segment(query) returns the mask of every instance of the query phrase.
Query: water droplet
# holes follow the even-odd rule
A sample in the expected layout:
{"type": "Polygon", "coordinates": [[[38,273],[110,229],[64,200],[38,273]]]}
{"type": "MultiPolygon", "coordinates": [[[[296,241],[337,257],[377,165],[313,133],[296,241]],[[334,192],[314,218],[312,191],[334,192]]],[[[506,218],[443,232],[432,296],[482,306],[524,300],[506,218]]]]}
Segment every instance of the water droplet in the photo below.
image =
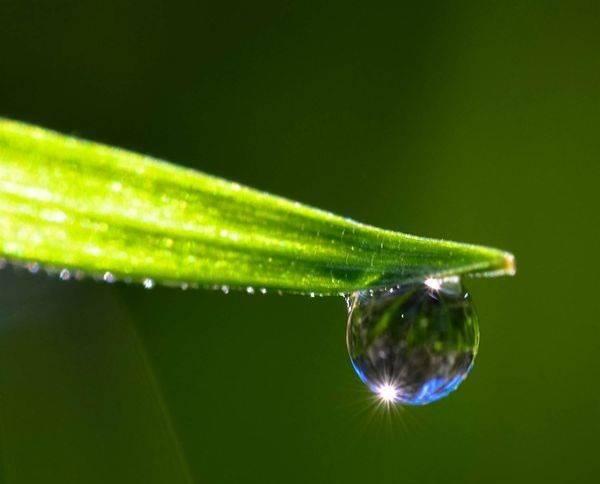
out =
{"type": "Polygon", "coordinates": [[[154,280],[150,278],[147,278],[143,280],[143,284],[144,288],[148,289],[152,289],[153,288],[155,284],[154,280]]]}
{"type": "Polygon", "coordinates": [[[267,294],[267,289],[265,288],[261,288],[260,291],[260,293],[264,295],[267,294]]]}
{"type": "Polygon", "coordinates": [[[478,320],[471,301],[458,278],[445,281],[425,282],[395,287],[391,290],[363,291],[355,293],[347,298],[349,313],[347,329],[347,345],[353,367],[363,382],[384,402],[414,405],[424,405],[444,397],[456,389],[466,377],[471,369],[477,352],[479,337],[478,320]]]}
{"type": "Polygon", "coordinates": [[[253,295],[255,292],[254,288],[250,286],[249,285],[246,289],[246,292],[251,295],[253,295]]]}
{"type": "Polygon", "coordinates": [[[71,274],[69,270],[67,269],[62,269],[59,274],[60,279],[64,281],[66,281],[70,279],[71,278],[71,274]]]}
{"type": "Polygon", "coordinates": [[[40,269],[40,265],[38,263],[34,262],[26,264],[26,267],[29,272],[33,274],[37,274],[38,273],[40,269]]]}
{"type": "Polygon", "coordinates": [[[229,286],[225,285],[223,285],[222,287],[221,285],[221,290],[224,294],[228,294],[230,290],[229,286]]]}
{"type": "Polygon", "coordinates": [[[103,280],[108,283],[113,283],[116,281],[116,277],[110,272],[105,272],[103,276],[103,280]]]}

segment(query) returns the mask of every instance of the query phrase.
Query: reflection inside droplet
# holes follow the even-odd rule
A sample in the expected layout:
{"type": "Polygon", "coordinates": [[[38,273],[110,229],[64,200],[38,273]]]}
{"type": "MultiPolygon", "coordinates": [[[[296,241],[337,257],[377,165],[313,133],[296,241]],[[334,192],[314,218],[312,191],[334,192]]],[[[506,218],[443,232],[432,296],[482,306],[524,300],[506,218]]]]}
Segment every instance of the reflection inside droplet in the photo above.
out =
{"type": "Polygon", "coordinates": [[[466,377],[472,367],[477,351],[479,339],[478,320],[469,295],[463,288],[458,277],[447,280],[429,279],[418,283],[396,287],[391,290],[361,291],[348,297],[349,315],[347,329],[348,350],[354,369],[363,382],[384,402],[414,405],[424,405],[442,398],[455,390],[466,377]]]}

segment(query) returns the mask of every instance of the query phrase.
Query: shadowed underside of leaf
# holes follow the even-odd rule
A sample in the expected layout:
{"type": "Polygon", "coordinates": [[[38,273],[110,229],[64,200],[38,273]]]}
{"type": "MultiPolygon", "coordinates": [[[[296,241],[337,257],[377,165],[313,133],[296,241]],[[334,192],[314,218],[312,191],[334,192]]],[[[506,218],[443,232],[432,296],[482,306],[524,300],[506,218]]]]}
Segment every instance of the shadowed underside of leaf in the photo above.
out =
{"type": "Polygon", "coordinates": [[[166,284],[219,285],[275,289],[293,292],[332,294],[377,286],[393,285],[408,279],[461,274],[508,274],[514,271],[513,257],[505,252],[485,247],[417,237],[372,227],[288,200],[148,157],[0,118],[0,256],[16,263],[35,263],[54,269],[66,268],[95,276],[136,281],[151,280],[166,284]]]}

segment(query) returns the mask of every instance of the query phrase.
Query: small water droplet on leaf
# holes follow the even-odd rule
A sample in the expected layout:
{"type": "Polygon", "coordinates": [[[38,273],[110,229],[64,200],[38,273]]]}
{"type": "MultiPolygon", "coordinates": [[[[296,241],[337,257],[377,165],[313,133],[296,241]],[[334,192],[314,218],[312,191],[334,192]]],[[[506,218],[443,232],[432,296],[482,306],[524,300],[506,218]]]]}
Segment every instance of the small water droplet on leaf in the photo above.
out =
{"type": "Polygon", "coordinates": [[[29,272],[33,274],[37,274],[38,273],[40,269],[40,265],[38,263],[34,262],[26,264],[26,267],[29,272]]]}
{"type": "Polygon", "coordinates": [[[103,276],[103,280],[108,283],[113,283],[116,281],[116,277],[110,272],[105,272],[103,276]]]}
{"type": "Polygon", "coordinates": [[[64,281],[66,281],[70,279],[71,278],[71,274],[69,270],[67,269],[62,269],[59,274],[59,278],[64,281]]]}

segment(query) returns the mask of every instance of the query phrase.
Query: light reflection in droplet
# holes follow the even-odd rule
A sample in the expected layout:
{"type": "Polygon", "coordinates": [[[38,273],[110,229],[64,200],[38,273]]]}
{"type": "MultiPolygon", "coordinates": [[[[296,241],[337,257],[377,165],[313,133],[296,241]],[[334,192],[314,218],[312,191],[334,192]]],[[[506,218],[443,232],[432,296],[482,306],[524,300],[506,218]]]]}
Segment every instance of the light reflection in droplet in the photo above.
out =
{"type": "Polygon", "coordinates": [[[375,392],[382,401],[386,403],[393,403],[397,401],[398,395],[398,390],[394,384],[388,383],[384,383],[376,387],[375,392]]]}

